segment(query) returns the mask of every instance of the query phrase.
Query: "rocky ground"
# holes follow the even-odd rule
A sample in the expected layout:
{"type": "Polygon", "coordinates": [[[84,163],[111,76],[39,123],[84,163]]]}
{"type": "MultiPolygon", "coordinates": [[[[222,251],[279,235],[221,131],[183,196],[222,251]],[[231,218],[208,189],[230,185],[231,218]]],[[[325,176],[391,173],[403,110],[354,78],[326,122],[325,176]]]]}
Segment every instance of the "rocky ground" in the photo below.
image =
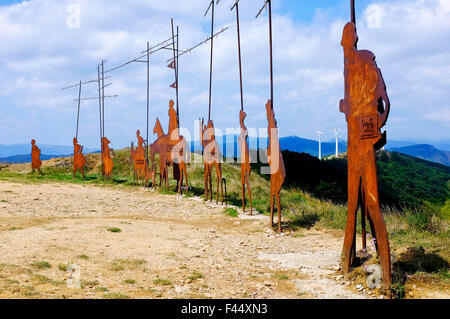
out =
{"type": "Polygon", "coordinates": [[[383,298],[376,292],[357,287],[355,282],[344,282],[339,273],[339,261],[343,235],[342,231],[313,230],[277,235],[268,226],[268,217],[262,215],[248,216],[242,212],[237,218],[225,214],[223,206],[203,202],[201,198],[166,195],[140,188],[119,186],[101,186],[61,183],[28,183],[0,182],[0,298],[241,298],[383,298]],[[81,285],[75,286],[79,276],[81,285]],[[66,268],[71,264],[72,274],[66,268]]]}

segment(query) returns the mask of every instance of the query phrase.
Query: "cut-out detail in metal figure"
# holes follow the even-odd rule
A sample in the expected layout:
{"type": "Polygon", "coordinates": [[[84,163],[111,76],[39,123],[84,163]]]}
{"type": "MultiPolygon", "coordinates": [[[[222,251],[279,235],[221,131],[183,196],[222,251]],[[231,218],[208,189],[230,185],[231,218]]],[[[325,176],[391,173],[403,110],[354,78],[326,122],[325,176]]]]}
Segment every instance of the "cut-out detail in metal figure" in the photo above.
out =
{"type": "Polygon", "coordinates": [[[38,170],[41,175],[42,173],[40,168],[42,164],[42,162],[40,159],[41,150],[37,147],[36,142],[33,138],[31,141],[32,146],[31,153],[32,164],[31,162],[32,170],[33,174],[36,168],[38,170]]]}
{"type": "Polygon", "coordinates": [[[347,148],[348,164],[348,214],[342,255],[344,276],[348,276],[350,268],[356,255],[356,217],[360,197],[361,203],[363,229],[365,235],[365,218],[368,219],[373,236],[376,240],[376,245],[382,268],[383,284],[389,288],[391,281],[391,266],[389,242],[385,224],[380,210],[379,199],[378,179],[376,165],[376,150],[380,149],[386,142],[386,133],[381,133],[381,128],[385,125],[390,109],[390,103],[386,91],[386,87],[381,72],[376,63],[374,53],[364,50],[357,50],[358,37],[354,23],[349,22],[344,27],[341,45],[343,46],[344,56],[345,98],[340,101],[340,111],[345,113],[348,129],[348,144],[347,148]]]}
{"type": "Polygon", "coordinates": [[[105,178],[112,178],[112,172],[114,164],[113,161],[112,156],[114,156],[114,149],[110,148],[109,145],[111,142],[106,138],[108,137],[102,137],[102,153],[101,155],[103,163],[103,171],[105,178]]]}
{"type": "Polygon", "coordinates": [[[270,168],[271,180],[270,197],[270,224],[273,228],[273,221],[274,199],[275,198],[277,203],[278,221],[278,232],[281,232],[281,207],[280,194],[286,175],[284,163],[280,147],[277,124],[270,100],[268,100],[266,104],[266,108],[268,124],[269,145],[267,151],[267,157],[270,168]]]}
{"type": "Polygon", "coordinates": [[[86,160],[82,153],[83,151],[83,146],[79,145],[76,136],[73,140],[74,149],[73,166],[73,178],[75,178],[77,170],[78,171],[79,170],[82,175],[83,179],[85,178],[84,169],[84,165],[86,164],[86,160]]]}

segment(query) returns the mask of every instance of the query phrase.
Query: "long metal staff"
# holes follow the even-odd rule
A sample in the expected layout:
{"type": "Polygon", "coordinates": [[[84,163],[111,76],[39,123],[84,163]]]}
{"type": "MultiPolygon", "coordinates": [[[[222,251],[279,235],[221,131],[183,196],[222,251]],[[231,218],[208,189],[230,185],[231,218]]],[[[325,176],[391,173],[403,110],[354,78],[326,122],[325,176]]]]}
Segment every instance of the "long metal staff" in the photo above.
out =
{"type": "Polygon", "coordinates": [[[270,55],[270,76],[271,96],[271,104],[272,110],[274,106],[273,95],[273,60],[272,39],[272,27],[271,6],[271,0],[266,0],[263,7],[260,10],[256,16],[256,18],[261,14],[262,10],[268,6],[269,22],[269,35],[270,55]]]}
{"type": "Polygon", "coordinates": [[[243,112],[244,107],[243,96],[243,89],[242,74],[241,55],[240,35],[239,15],[239,6],[238,4],[239,0],[235,0],[237,1],[235,3],[231,9],[232,11],[235,7],[236,9],[237,31],[238,47],[239,65],[240,85],[241,105],[241,109],[243,112]]]}

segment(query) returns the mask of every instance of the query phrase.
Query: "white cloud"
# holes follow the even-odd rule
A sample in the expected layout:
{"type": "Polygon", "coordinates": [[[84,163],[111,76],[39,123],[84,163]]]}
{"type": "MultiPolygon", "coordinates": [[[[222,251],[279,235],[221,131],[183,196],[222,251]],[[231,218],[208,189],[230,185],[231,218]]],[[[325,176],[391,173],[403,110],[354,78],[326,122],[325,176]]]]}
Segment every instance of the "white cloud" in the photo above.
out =
{"type": "MultiPolygon", "coordinates": [[[[47,143],[67,144],[72,139],[77,89],[61,91],[65,85],[97,78],[96,64],[107,58],[106,70],[138,55],[149,41],[155,43],[170,37],[170,16],[180,25],[180,49],[186,49],[209,36],[210,16],[202,17],[208,1],[192,0],[148,1],[144,0],[115,1],[101,0],[94,1],[80,0],[81,16],[80,28],[67,27],[68,7],[74,1],[32,0],[17,5],[0,7],[0,43],[0,98],[2,102],[0,117],[3,125],[0,143],[21,142],[35,136],[47,143]]],[[[416,137],[438,138],[448,123],[448,111],[442,111],[442,104],[447,101],[450,84],[450,0],[382,1],[372,2],[358,21],[359,48],[374,51],[385,79],[392,105],[389,137],[393,138],[416,137]],[[366,22],[371,16],[376,28],[366,22]]],[[[343,57],[340,42],[344,20],[327,11],[317,10],[319,18],[308,24],[275,10],[273,18],[274,50],[274,97],[277,120],[284,133],[311,137],[318,128],[326,132],[326,139],[333,137],[333,128],[345,129],[345,119],[338,109],[338,102],[343,94],[343,57]]],[[[266,127],[265,103],[269,97],[268,23],[266,14],[254,20],[254,3],[248,1],[241,4],[241,31],[245,109],[248,115],[246,122],[247,127],[266,127]]],[[[222,26],[229,26],[228,30],[214,40],[213,112],[216,128],[237,127],[240,105],[235,16],[229,9],[230,2],[224,1],[216,7],[216,32],[222,26]]],[[[128,145],[137,127],[145,127],[146,71],[145,64],[135,63],[110,74],[112,85],[105,94],[118,94],[119,98],[106,100],[107,130],[114,147],[128,145]]],[[[192,122],[199,117],[207,117],[209,74],[209,45],[204,45],[180,58],[180,109],[182,125],[193,129],[192,122]]],[[[176,92],[168,86],[173,82],[173,72],[166,67],[171,51],[163,51],[151,56],[150,127],[157,116],[167,124],[167,102],[176,92]]],[[[83,102],[81,135],[88,146],[96,146],[98,142],[98,103],[94,100],[83,102]]],[[[96,83],[83,88],[83,97],[96,96],[96,83]]]]}

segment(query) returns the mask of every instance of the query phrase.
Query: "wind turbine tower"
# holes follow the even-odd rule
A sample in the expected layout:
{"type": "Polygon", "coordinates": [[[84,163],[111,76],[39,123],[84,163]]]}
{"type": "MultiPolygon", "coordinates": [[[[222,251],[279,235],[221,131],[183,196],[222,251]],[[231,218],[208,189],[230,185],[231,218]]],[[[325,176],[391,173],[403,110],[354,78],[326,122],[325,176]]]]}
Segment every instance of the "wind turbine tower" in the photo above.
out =
{"type": "Polygon", "coordinates": [[[321,152],[321,137],[323,133],[324,132],[318,131],[317,132],[319,139],[318,138],[319,146],[319,151],[318,155],[319,161],[322,157],[321,152]]]}
{"type": "Polygon", "coordinates": [[[338,129],[334,129],[335,136],[336,146],[335,155],[337,158],[339,154],[338,145],[338,129]]]}

